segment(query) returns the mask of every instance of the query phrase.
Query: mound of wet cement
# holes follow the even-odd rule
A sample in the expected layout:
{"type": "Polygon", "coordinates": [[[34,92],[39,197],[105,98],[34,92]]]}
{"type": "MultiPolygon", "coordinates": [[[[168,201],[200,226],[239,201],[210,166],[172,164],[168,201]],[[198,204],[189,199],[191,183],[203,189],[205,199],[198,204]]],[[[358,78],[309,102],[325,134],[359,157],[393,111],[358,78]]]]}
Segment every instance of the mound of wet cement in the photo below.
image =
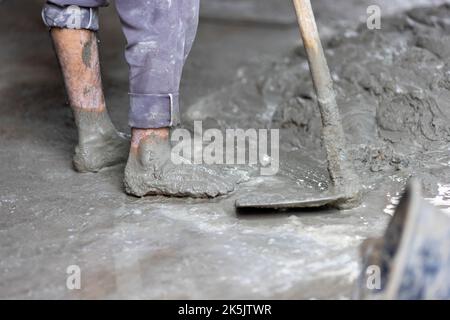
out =
{"type": "MultiPolygon", "coordinates": [[[[408,174],[423,173],[425,168],[438,168],[442,162],[436,161],[438,155],[446,156],[450,139],[450,21],[450,5],[440,7],[415,9],[401,15],[383,19],[381,30],[368,30],[364,24],[356,31],[334,38],[324,45],[335,85],[344,128],[348,144],[358,170],[374,172],[409,169],[408,174]]],[[[299,151],[318,161],[323,161],[324,156],[320,138],[321,123],[316,100],[303,48],[296,48],[289,57],[278,58],[276,62],[240,70],[236,83],[203,99],[187,111],[187,122],[196,119],[204,119],[204,126],[219,128],[280,128],[282,148],[285,156],[299,151]]]]}

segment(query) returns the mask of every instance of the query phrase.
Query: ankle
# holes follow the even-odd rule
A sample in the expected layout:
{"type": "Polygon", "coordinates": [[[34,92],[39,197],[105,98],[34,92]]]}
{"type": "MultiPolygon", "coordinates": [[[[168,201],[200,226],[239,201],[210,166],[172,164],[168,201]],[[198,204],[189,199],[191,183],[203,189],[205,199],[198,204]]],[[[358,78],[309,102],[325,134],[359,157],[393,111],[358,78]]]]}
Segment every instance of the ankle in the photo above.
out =
{"type": "Polygon", "coordinates": [[[131,151],[137,152],[137,151],[142,143],[155,144],[155,145],[160,144],[166,144],[169,140],[170,129],[168,128],[146,129],[132,128],[131,151]]]}
{"type": "Polygon", "coordinates": [[[77,108],[73,108],[73,112],[76,124],[78,130],[79,142],[81,144],[92,141],[100,137],[111,136],[116,135],[117,132],[110,118],[106,109],[100,110],[89,110],[77,108]]]}

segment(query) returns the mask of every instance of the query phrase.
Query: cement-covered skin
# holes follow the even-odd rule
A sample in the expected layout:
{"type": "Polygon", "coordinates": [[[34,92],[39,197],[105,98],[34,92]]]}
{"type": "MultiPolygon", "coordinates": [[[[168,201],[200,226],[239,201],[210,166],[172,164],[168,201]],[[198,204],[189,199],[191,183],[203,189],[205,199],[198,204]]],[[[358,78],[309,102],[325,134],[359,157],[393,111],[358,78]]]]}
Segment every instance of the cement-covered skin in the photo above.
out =
{"type": "Polygon", "coordinates": [[[73,111],[78,131],[78,144],[75,149],[75,154],[73,158],[73,164],[75,169],[80,172],[97,172],[104,168],[118,164],[126,161],[130,144],[126,136],[117,131],[111,121],[106,111],[96,112],[98,111],[88,111],[75,108],[73,111]]]}
{"type": "Polygon", "coordinates": [[[97,36],[94,32],[86,30],[75,30],[54,28],[50,31],[63,76],[69,103],[73,112],[78,133],[78,142],[73,159],[73,165],[78,172],[96,172],[102,169],[125,161],[129,146],[127,139],[117,132],[107,113],[100,71],[100,62],[98,48],[97,36]]]}
{"type": "Polygon", "coordinates": [[[125,189],[128,194],[140,197],[147,195],[161,195],[181,197],[186,196],[196,198],[211,198],[227,194],[235,190],[236,184],[242,181],[242,177],[235,171],[227,171],[225,167],[221,166],[212,166],[204,164],[175,164],[171,158],[171,150],[170,141],[165,139],[159,139],[153,140],[147,139],[143,139],[136,150],[131,150],[125,170],[125,175],[124,179],[125,189]]]}

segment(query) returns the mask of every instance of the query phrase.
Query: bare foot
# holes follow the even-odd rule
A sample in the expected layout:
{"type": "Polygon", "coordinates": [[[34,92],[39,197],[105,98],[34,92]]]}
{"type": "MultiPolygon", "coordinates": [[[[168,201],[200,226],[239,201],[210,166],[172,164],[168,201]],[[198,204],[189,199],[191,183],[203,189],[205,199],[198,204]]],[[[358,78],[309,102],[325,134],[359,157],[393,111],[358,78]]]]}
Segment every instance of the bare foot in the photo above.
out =
{"type": "Polygon", "coordinates": [[[224,167],[203,165],[185,164],[174,164],[171,160],[170,154],[171,152],[168,129],[143,130],[133,129],[133,136],[130,154],[125,171],[125,178],[124,180],[126,192],[134,196],[157,195],[177,196],[180,197],[209,198],[227,194],[234,191],[236,185],[241,180],[241,176],[235,173],[228,171],[224,167]]]}
{"type": "Polygon", "coordinates": [[[79,141],[75,150],[75,154],[73,158],[73,164],[76,170],[80,172],[96,172],[104,168],[125,162],[129,148],[130,143],[124,134],[119,133],[112,124],[106,110],[101,112],[80,110],[75,109],[74,112],[79,135],[79,141]]]}

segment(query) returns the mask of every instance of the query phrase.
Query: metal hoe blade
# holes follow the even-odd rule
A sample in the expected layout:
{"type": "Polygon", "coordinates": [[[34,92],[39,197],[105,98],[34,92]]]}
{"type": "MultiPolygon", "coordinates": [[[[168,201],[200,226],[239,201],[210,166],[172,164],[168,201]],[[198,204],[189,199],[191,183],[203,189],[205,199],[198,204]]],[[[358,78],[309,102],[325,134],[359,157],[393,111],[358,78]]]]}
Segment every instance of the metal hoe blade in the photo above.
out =
{"type": "Polygon", "coordinates": [[[296,199],[292,198],[274,199],[268,198],[263,200],[257,199],[259,200],[248,198],[241,198],[236,201],[236,207],[241,209],[250,208],[259,208],[268,209],[272,208],[277,209],[302,208],[315,208],[333,204],[334,203],[345,197],[345,195],[327,195],[329,196],[315,197],[306,197],[303,199],[296,199]]]}

